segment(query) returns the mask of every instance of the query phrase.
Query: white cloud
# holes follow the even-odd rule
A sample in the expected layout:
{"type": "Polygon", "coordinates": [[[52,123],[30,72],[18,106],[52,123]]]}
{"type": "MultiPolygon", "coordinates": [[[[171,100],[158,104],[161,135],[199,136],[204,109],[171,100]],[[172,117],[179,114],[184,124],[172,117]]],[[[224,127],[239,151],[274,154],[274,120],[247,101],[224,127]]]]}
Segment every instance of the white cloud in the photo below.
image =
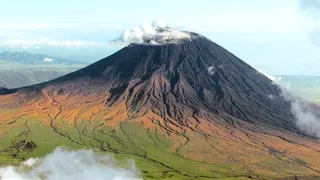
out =
{"type": "Polygon", "coordinates": [[[0,167],[0,179],[5,180],[39,180],[43,179],[58,180],[64,179],[73,180],[90,180],[88,179],[97,180],[139,180],[139,172],[137,171],[133,162],[129,163],[127,167],[125,168],[118,167],[117,162],[110,156],[103,155],[96,153],[91,150],[87,150],[69,151],[63,148],[57,148],[54,152],[44,157],[43,159],[35,158],[30,159],[24,162],[20,166],[14,167],[15,166],[0,167]]]}
{"type": "Polygon", "coordinates": [[[46,58],[42,61],[47,62],[52,62],[55,61],[51,58],[46,58]]]}
{"type": "Polygon", "coordinates": [[[122,34],[118,39],[111,41],[114,43],[123,43],[127,44],[131,43],[146,44],[150,44],[155,45],[173,43],[178,43],[182,40],[193,38],[192,37],[189,33],[180,31],[170,28],[165,25],[164,21],[155,21],[152,23],[146,23],[142,25],[139,27],[137,27],[130,29],[125,30],[122,34]]]}

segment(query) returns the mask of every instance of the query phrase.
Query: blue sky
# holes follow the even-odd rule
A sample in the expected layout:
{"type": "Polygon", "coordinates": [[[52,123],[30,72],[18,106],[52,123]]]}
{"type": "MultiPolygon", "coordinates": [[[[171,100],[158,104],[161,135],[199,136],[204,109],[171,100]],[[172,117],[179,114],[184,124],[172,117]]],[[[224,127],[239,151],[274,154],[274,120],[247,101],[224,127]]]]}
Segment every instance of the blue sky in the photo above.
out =
{"type": "MultiPolygon", "coordinates": [[[[151,22],[155,20],[163,20],[169,25],[179,29],[193,31],[204,35],[227,49],[248,63],[270,74],[320,75],[320,47],[318,43],[318,30],[317,8],[301,7],[301,1],[291,0],[201,0],[197,1],[179,0],[163,0],[159,1],[141,0],[130,1],[126,0],[109,1],[105,0],[57,0],[53,1],[33,0],[7,0],[1,2],[0,11],[0,51],[8,50],[12,51],[23,50],[44,53],[57,56],[73,56],[86,61],[93,62],[118,50],[122,46],[109,44],[109,41],[118,37],[125,29],[135,27],[147,22],[151,22]]],[[[312,0],[304,0],[308,3],[312,4],[312,0]]],[[[314,0],[312,5],[316,5],[318,0],[314,0]]]]}

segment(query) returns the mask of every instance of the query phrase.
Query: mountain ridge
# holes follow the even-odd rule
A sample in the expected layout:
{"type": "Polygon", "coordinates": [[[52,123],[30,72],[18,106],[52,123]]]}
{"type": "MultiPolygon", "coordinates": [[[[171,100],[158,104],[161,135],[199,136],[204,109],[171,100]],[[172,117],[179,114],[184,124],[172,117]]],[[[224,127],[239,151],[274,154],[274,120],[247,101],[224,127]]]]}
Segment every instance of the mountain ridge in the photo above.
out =
{"type": "MultiPolygon", "coordinates": [[[[107,58],[99,61],[78,71],[49,82],[48,85],[72,80],[75,79],[88,78],[98,86],[105,84],[112,87],[105,87],[105,91],[109,88],[111,95],[110,100],[116,101],[115,97],[119,96],[118,90],[123,90],[128,88],[128,86],[134,86],[127,90],[132,92],[137,84],[137,79],[151,80],[149,78],[153,76],[160,76],[165,79],[170,85],[167,84],[168,91],[174,91],[170,97],[183,96],[193,96],[178,100],[183,101],[192,109],[197,109],[197,107],[208,108],[207,111],[216,111],[221,110],[225,112],[225,108],[235,106],[235,109],[230,109],[226,111],[233,116],[244,119],[251,122],[250,118],[246,118],[247,114],[253,114],[255,113],[243,112],[236,106],[241,106],[244,99],[239,100],[235,103],[229,100],[231,98],[235,98],[240,91],[242,91],[241,95],[250,98],[250,89],[262,91],[254,98],[259,98],[267,103],[281,101],[279,105],[273,109],[273,113],[285,108],[288,113],[288,118],[295,119],[290,114],[290,105],[281,96],[281,91],[278,86],[271,84],[273,82],[250,66],[242,61],[240,66],[232,67],[234,62],[241,61],[240,59],[233,55],[227,58],[234,60],[229,62],[218,60],[224,58],[218,55],[227,51],[216,44],[211,44],[208,39],[203,38],[178,44],[159,45],[151,46],[143,44],[132,44],[124,48],[107,58]],[[207,46],[214,46],[215,52],[212,54],[209,52],[200,56],[182,59],[178,57],[188,54],[189,56],[201,54],[203,49],[207,46]],[[203,70],[199,69],[195,70],[198,74],[192,74],[193,69],[189,67],[199,65],[192,61],[195,59],[199,59],[208,61],[201,64],[203,70]],[[206,71],[210,66],[217,67],[216,71],[213,75],[206,71]],[[228,97],[228,102],[216,103],[221,98],[222,102],[226,92],[228,97]],[[225,75],[233,71],[237,71],[236,75],[232,74],[231,81],[229,76],[225,75]],[[191,94],[183,94],[182,89],[189,89],[191,94]],[[248,83],[247,81],[251,76],[255,78],[248,83]],[[125,58],[126,54],[130,54],[131,58],[125,58]],[[272,95],[277,98],[272,99],[267,95],[272,95]],[[243,68],[241,72],[235,68],[243,68]],[[254,79],[256,78],[262,79],[260,82],[254,79]],[[238,88],[236,92],[232,92],[234,88],[238,88]],[[148,59],[151,53],[153,58],[148,59]],[[254,84],[252,88],[249,83],[254,84]],[[235,77],[238,74],[240,78],[235,77]],[[222,103],[230,103],[225,105],[222,103]],[[221,87],[221,84],[226,87],[221,87]],[[179,82],[180,78],[182,82],[179,82]],[[209,104],[215,104],[210,106],[209,104]]],[[[291,120],[291,127],[298,131],[291,120]]],[[[135,103],[140,99],[133,99],[131,103],[135,103]]],[[[252,109],[259,104],[255,105],[249,104],[252,109]]],[[[45,86],[48,84],[44,83],[39,86],[45,86]]],[[[154,81],[163,81],[156,78],[154,81]]],[[[260,103],[260,111],[263,106],[260,103]]],[[[163,92],[154,92],[159,93],[163,95],[163,92]]],[[[165,87],[155,87],[159,89],[165,87]]],[[[89,88],[93,88],[94,84],[89,88]]]]}
{"type": "Polygon", "coordinates": [[[66,64],[64,65],[71,64],[86,64],[88,63],[84,62],[72,59],[58,57],[50,56],[45,54],[39,53],[34,54],[27,51],[19,51],[13,52],[9,51],[5,51],[5,52],[0,53],[0,60],[5,61],[14,62],[24,64],[66,64]]]}
{"type": "Polygon", "coordinates": [[[0,163],[7,157],[12,161],[21,158],[43,155],[58,146],[65,145],[77,148],[94,148],[120,156],[133,158],[143,173],[144,178],[149,179],[170,178],[174,179],[247,178],[271,179],[282,178],[295,178],[295,176],[320,176],[320,151],[319,142],[298,129],[295,125],[295,119],[290,110],[290,105],[281,95],[280,89],[269,79],[225,49],[205,38],[197,38],[178,43],[161,45],[131,44],[112,55],[82,69],[48,82],[22,88],[7,90],[0,97],[1,124],[0,163]],[[30,150],[16,144],[30,140],[37,147],[30,150]]]}

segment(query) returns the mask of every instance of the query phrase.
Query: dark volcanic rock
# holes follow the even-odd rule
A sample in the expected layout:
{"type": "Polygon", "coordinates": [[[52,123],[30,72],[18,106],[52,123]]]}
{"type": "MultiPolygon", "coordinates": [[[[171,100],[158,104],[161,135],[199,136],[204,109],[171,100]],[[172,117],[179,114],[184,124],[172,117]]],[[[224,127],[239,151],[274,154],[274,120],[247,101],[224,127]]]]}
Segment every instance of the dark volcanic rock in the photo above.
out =
{"type": "Polygon", "coordinates": [[[151,45],[132,44],[122,49],[116,53],[89,66],[80,70],[47,83],[21,90],[33,91],[49,85],[59,89],[76,84],[78,86],[85,85],[87,93],[110,93],[109,105],[119,102],[119,98],[125,99],[128,110],[132,112],[142,111],[144,109],[148,109],[162,116],[168,115],[180,124],[185,124],[185,120],[195,112],[205,112],[214,113],[231,121],[229,115],[251,123],[258,123],[274,128],[298,131],[294,124],[294,118],[290,111],[290,105],[280,95],[280,89],[269,79],[225,49],[202,36],[190,40],[186,40],[179,44],[151,45]]]}
{"type": "Polygon", "coordinates": [[[2,87],[0,87],[0,95],[3,95],[11,93],[10,92],[10,90],[6,88],[2,87]]]}

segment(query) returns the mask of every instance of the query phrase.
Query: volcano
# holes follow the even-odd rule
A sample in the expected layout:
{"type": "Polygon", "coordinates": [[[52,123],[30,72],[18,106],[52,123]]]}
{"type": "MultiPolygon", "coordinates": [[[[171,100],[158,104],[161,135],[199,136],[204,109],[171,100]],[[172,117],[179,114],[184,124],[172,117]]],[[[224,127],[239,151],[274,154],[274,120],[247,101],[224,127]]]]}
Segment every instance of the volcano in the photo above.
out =
{"type": "Polygon", "coordinates": [[[282,178],[313,177],[320,176],[320,150],[319,141],[299,130],[295,124],[295,118],[290,110],[290,104],[281,95],[281,90],[269,79],[225,49],[197,33],[183,32],[188,34],[187,38],[176,40],[170,39],[148,39],[147,43],[132,43],[114,54],[80,70],[46,83],[17,89],[0,89],[0,122],[1,126],[0,135],[0,162],[4,164],[35,156],[42,156],[58,146],[68,146],[74,148],[94,148],[128,158],[134,159],[146,179],[170,178],[174,179],[247,178],[282,178]]]}

